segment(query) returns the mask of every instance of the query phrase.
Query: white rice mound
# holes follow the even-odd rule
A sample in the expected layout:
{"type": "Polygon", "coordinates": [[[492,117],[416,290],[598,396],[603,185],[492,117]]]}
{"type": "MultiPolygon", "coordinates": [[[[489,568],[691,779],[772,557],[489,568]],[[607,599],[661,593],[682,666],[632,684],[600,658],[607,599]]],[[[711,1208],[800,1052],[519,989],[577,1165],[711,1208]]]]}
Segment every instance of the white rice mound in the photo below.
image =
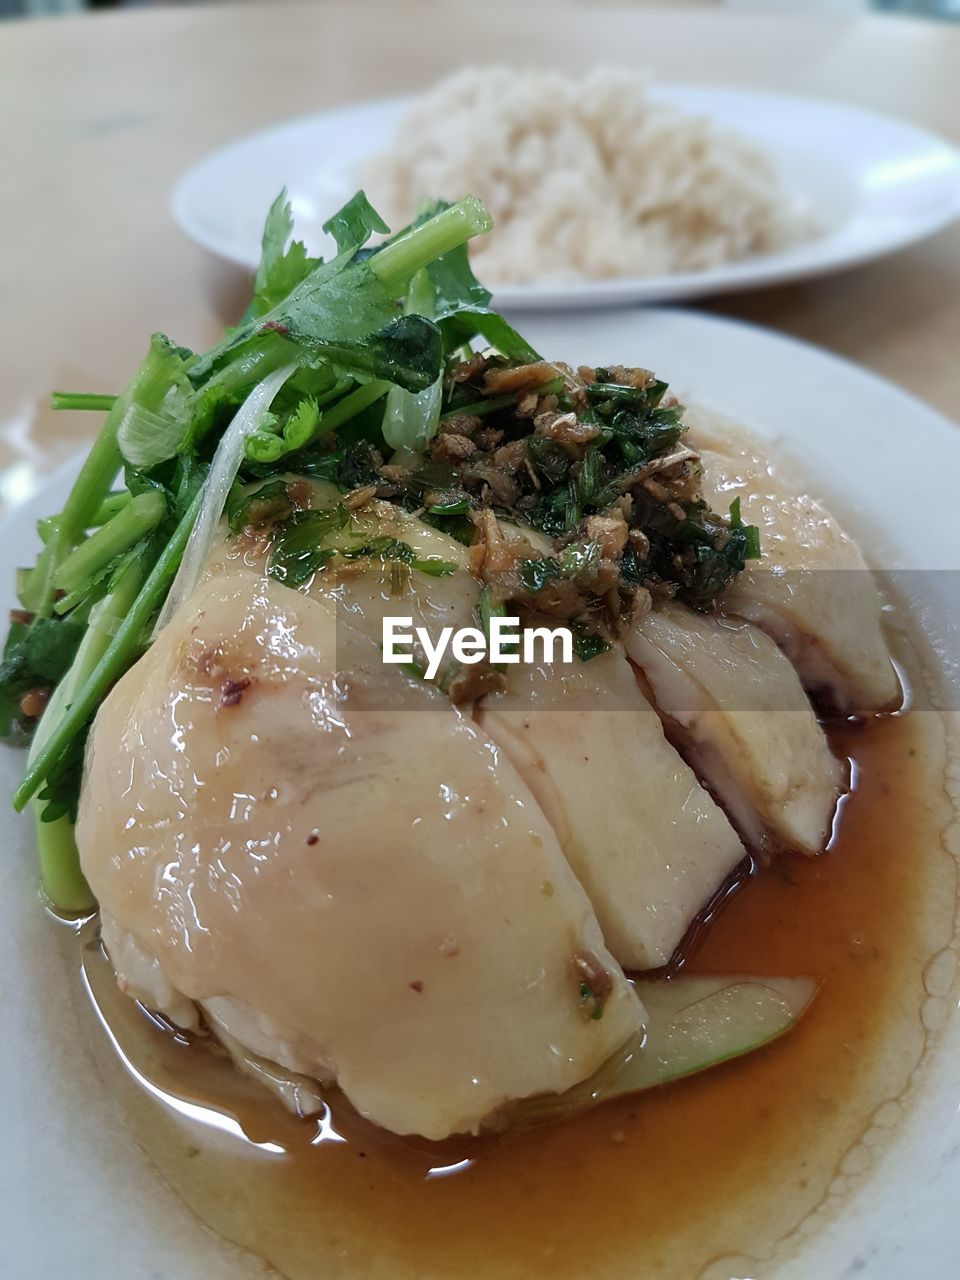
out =
{"type": "Polygon", "coordinates": [[[793,207],[767,154],[740,134],[650,100],[645,79],[625,70],[598,67],[580,80],[550,71],[486,67],[461,70],[418,98],[400,122],[390,151],[368,162],[361,176],[369,194],[395,228],[407,224],[423,198],[456,200],[469,191],[484,200],[496,223],[493,234],[473,246],[475,267],[493,282],[571,281],[698,271],[789,246],[814,234],[812,222],[793,207]]]}

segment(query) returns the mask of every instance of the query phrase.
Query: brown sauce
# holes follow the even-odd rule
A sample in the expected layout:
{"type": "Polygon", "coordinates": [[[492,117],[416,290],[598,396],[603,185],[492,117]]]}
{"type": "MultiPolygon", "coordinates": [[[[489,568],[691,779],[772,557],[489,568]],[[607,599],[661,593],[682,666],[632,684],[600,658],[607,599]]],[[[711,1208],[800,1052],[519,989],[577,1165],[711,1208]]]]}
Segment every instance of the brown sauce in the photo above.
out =
{"type": "Polygon", "coordinates": [[[250,1250],[290,1280],[453,1277],[661,1277],[665,1280],[767,1275],[776,1245],[827,1200],[837,1173],[882,1104],[902,1094],[925,1046],[923,969],[932,953],[951,936],[955,868],[940,839],[946,819],[942,730],[935,712],[918,712],[830,730],[833,749],[853,762],[853,783],[828,854],[818,859],[778,858],[727,895],[683,957],[687,973],[812,974],[821,980],[819,995],[799,1026],[769,1048],[696,1077],[605,1106],[568,1122],[498,1139],[411,1143],[371,1130],[336,1099],[322,1123],[299,1121],[211,1050],[183,1044],[155,1027],[115,989],[108,967],[87,934],[83,958],[94,1000],[139,1082],[91,1014],[88,1038],[108,1088],[120,1094],[135,1137],[183,1201],[221,1236],[250,1250]]]}

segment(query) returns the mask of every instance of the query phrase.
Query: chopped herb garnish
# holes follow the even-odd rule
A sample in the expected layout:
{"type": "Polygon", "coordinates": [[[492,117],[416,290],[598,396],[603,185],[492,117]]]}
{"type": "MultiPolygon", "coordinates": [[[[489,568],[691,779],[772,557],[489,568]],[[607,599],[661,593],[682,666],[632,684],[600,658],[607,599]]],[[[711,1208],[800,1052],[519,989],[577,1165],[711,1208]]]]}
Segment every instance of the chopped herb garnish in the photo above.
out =
{"type": "Polygon", "coordinates": [[[355,548],[346,549],[342,553],[345,559],[354,560],[369,558],[378,558],[384,561],[401,563],[430,576],[438,577],[449,576],[456,572],[457,565],[437,557],[418,557],[412,547],[404,541],[391,537],[380,537],[355,548]]]}
{"type": "Polygon", "coordinates": [[[745,560],[754,559],[759,559],[761,555],[760,532],[758,527],[744,524],[741,515],[741,500],[739,496],[730,504],[729,513],[731,528],[742,532],[744,536],[744,543],[743,556],[745,560]]]}
{"type": "Polygon", "coordinates": [[[603,637],[580,622],[572,622],[571,627],[574,654],[581,662],[586,662],[608,651],[611,646],[603,637]]]}
{"type": "Polygon", "coordinates": [[[441,415],[440,421],[444,421],[456,416],[473,416],[482,417],[515,405],[516,397],[512,395],[503,395],[501,396],[493,396],[483,400],[474,400],[467,403],[455,403],[441,415]]]}
{"type": "Polygon", "coordinates": [[[32,733],[42,704],[32,716],[23,710],[23,700],[29,692],[38,690],[43,692],[43,700],[68,671],[84,634],[84,627],[70,620],[54,618],[41,618],[34,621],[27,615],[13,617],[11,622],[0,667],[0,734],[5,737],[32,733]]]}
{"type": "Polygon", "coordinates": [[[428,514],[435,516],[440,516],[444,517],[464,515],[469,512],[469,501],[465,495],[450,501],[435,503],[428,508],[428,514]]]}
{"type": "Polygon", "coordinates": [[[251,492],[238,491],[236,495],[228,499],[226,511],[230,530],[235,533],[245,528],[260,530],[286,520],[293,512],[293,505],[289,496],[288,484],[285,479],[276,479],[265,483],[251,492]]]}
{"type": "Polygon", "coordinates": [[[421,517],[426,524],[441,530],[449,536],[464,545],[468,546],[472,543],[476,529],[468,516],[451,517],[435,516],[428,512],[421,517]]]}
{"type": "Polygon", "coordinates": [[[289,586],[301,586],[337,553],[332,548],[324,548],[320,545],[328,535],[341,529],[347,524],[349,516],[342,504],[323,510],[310,510],[297,512],[287,521],[271,549],[267,569],[268,575],[289,586]]]}
{"type": "Polygon", "coordinates": [[[758,526],[744,526],[745,543],[744,558],[748,560],[753,559],[759,559],[762,553],[761,551],[760,532],[758,526]]]}
{"type": "Polygon", "coordinates": [[[558,485],[566,481],[571,465],[570,454],[556,441],[543,436],[531,435],[526,439],[526,453],[531,465],[540,479],[545,480],[549,486],[558,485]]]}
{"type": "Polygon", "coordinates": [[[521,583],[524,589],[531,593],[536,593],[541,591],[550,583],[560,577],[562,571],[560,561],[550,558],[521,560],[519,574],[521,583]]]}
{"type": "Polygon", "coordinates": [[[412,567],[419,572],[435,577],[443,577],[453,575],[456,571],[457,567],[454,563],[443,560],[437,557],[418,557],[413,562],[412,567]]]}

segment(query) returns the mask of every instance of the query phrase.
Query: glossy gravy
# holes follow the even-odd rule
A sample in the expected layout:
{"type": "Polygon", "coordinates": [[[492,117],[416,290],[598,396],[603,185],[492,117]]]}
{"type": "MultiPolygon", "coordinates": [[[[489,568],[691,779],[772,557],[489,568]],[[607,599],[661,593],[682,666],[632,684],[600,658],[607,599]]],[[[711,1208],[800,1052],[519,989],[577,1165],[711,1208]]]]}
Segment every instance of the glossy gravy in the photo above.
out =
{"type": "Polygon", "coordinates": [[[840,725],[829,732],[834,751],[853,760],[853,791],[843,804],[830,852],[819,859],[778,858],[729,892],[681,957],[687,973],[815,974],[822,985],[812,1009],[793,1032],[754,1055],[557,1125],[503,1138],[430,1143],[395,1139],[365,1125],[336,1094],[321,1121],[297,1121],[258,1085],[240,1076],[217,1051],[176,1038],[151,1023],[117,988],[89,927],[80,937],[85,980],[93,999],[85,1031],[109,1090],[120,1093],[134,1135],[184,1202],[221,1236],[248,1249],[289,1280],[470,1277],[661,1277],[665,1280],[767,1276],[776,1250],[797,1225],[839,1198],[838,1169],[864,1165],[849,1156],[879,1108],[901,1094],[923,1050],[923,968],[932,953],[951,936],[955,866],[941,843],[946,817],[942,728],[935,713],[917,710],[862,726],[840,725]]]}

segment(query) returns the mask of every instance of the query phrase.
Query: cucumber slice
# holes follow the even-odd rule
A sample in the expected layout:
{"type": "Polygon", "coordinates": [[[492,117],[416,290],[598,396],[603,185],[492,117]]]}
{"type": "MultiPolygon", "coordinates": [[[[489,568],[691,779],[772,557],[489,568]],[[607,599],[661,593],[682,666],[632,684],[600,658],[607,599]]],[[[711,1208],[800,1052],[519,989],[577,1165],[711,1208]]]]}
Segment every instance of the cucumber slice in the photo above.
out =
{"type": "Polygon", "coordinates": [[[633,983],[649,1014],[645,1044],[628,1059],[621,1054],[601,1070],[614,1069],[603,1097],[676,1079],[762,1047],[790,1028],[807,1009],[819,985],[811,978],[688,977],[658,982],[633,983]]]}
{"type": "Polygon", "coordinates": [[[680,977],[668,980],[632,982],[649,1014],[644,1034],[632,1038],[592,1076],[561,1095],[542,1096],[519,1103],[514,1119],[530,1123],[566,1116],[616,1096],[632,1093],[690,1075],[764,1046],[794,1025],[810,1004],[819,985],[811,978],[724,977],[680,977]]]}

